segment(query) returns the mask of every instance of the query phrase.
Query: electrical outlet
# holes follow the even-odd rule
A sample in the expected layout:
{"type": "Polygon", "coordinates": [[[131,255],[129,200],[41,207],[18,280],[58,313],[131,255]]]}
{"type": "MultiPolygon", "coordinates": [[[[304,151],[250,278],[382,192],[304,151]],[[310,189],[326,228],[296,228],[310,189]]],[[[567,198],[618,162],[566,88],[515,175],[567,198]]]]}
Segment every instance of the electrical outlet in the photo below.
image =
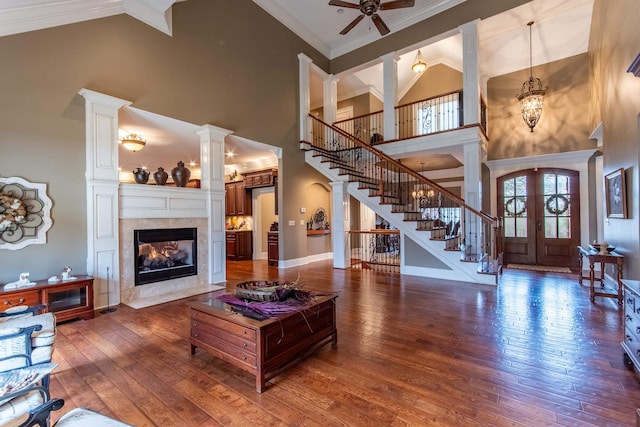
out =
{"type": "Polygon", "coordinates": [[[305,221],[304,220],[300,220],[300,225],[303,226],[305,225],[305,221]]]}
{"type": "Polygon", "coordinates": [[[300,213],[306,213],[306,209],[305,207],[301,207],[300,209],[300,213]]]}
{"type": "Polygon", "coordinates": [[[295,226],[295,220],[289,220],[288,223],[289,226],[295,226]]]}

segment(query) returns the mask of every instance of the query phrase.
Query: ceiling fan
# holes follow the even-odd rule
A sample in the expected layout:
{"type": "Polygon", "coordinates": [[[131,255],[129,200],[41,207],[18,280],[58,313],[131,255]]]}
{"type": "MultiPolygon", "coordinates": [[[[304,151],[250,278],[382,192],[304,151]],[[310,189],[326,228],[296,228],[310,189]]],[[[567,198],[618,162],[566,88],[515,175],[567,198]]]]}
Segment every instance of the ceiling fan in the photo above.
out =
{"type": "Polygon", "coordinates": [[[363,12],[340,32],[341,35],[345,35],[352,29],[366,16],[370,16],[373,22],[381,35],[386,35],[391,31],[384,22],[377,12],[378,11],[412,7],[415,5],[415,0],[394,0],[383,3],[379,0],[360,0],[358,4],[351,3],[339,0],[330,0],[328,5],[347,8],[358,9],[363,12]]]}

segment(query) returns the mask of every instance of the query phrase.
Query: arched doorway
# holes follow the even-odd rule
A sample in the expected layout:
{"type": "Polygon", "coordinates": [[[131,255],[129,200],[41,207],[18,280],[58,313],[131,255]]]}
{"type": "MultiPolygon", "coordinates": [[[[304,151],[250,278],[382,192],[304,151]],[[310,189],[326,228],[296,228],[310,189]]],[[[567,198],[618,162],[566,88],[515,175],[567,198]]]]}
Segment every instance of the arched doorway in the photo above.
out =
{"type": "Polygon", "coordinates": [[[497,214],[504,219],[504,264],[513,263],[565,267],[573,269],[578,268],[577,247],[580,243],[580,217],[579,172],[571,170],[554,168],[538,168],[518,171],[497,178],[497,214]]]}

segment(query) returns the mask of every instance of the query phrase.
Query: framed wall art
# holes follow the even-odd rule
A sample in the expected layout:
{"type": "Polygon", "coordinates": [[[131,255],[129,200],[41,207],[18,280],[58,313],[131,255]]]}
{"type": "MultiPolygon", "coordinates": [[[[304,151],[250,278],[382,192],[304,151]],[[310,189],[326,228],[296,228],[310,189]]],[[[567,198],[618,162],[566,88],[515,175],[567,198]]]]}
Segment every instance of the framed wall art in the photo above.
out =
{"type": "Polygon", "coordinates": [[[46,244],[46,234],[53,224],[50,215],[52,203],[46,192],[46,184],[29,182],[19,177],[0,178],[0,249],[8,249],[12,250],[19,249],[32,244],[46,244]]]}
{"type": "Polygon", "coordinates": [[[623,167],[606,175],[604,179],[605,189],[606,212],[607,218],[627,218],[626,196],[625,173],[623,167]]]}

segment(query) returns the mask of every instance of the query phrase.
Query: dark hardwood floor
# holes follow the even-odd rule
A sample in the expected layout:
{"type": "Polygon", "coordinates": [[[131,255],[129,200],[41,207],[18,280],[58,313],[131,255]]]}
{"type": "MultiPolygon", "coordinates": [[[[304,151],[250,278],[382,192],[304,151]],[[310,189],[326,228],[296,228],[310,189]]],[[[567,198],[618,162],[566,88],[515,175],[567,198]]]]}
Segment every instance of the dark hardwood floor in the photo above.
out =
{"type": "Polygon", "coordinates": [[[337,291],[338,348],[328,345],[273,379],[264,393],[256,394],[254,377],[202,351],[190,356],[187,301],[208,297],[204,295],[138,310],[119,305],[118,310],[89,320],[59,324],[54,359],[59,365],[52,376],[52,395],[66,399],[65,407],[53,415],[54,420],[76,406],[88,407],[137,426],[429,426],[483,425],[488,426],[573,426],[635,426],[635,410],[640,404],[640,375],[622,364],[622,313],[613,299],[598,298],[591,304],[587,285],[579,285],[575,275],[507,270],[498,288],[357,270],[336,270],[329,261],[283,270],[267,266],[266,261],[229,262],[228,289],[243,281],[258,279],[294,279],[299,275],[307,290],[337,291]]]}

